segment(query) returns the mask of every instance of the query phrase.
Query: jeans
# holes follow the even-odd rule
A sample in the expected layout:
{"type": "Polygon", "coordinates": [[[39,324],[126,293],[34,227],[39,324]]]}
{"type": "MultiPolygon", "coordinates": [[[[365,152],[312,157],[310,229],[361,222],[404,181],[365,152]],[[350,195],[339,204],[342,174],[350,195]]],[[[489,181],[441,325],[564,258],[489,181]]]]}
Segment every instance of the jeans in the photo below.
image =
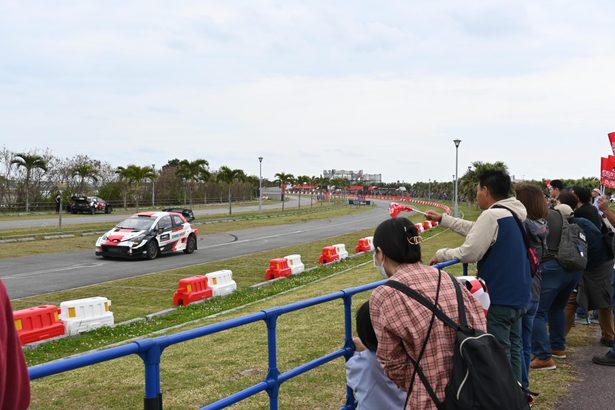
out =
{"type": "Polygon", "coordinates": [[[487,318],[487,331],[492,334],[505,349],[513,372],[518,381],[521,381],[522,375],[522,360],[521,356],[522,352],[521,335],[521,318],[525,311],[525,308],[519,309],[510,306],[496,305],[492,304],[489,308],[487,318]]]}
{"type": "Polygon", "coordinates": [[[564,309],[571,294],[581,277],[582,272],[570,272],[563,269],[556,260],[548,260],[541,264],[542,279],[539,305],[534,320],[532,340],[532,350],[535,356],[543,360],[551,359],[551,349],[565,350],[565,333],[566,323],[564,309]],[[547,332],[547,323],[550,328],[547,332]]]}
{"type": "Polygon", "coordinates": [[[532,335],[534,319],[539,303],[538,301],[531,301],[528,306],[527,311],[522,317],[522,375],[521,382],[523,390],[527,391],[529,387],[529,370],[532,347],[532,335]]]}

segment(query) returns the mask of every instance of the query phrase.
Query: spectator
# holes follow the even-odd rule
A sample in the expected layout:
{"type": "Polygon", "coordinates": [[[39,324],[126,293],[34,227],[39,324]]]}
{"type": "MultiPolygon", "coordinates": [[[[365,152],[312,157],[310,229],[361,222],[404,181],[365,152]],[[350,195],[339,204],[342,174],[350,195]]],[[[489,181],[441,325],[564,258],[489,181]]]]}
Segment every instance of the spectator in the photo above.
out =
{"type": "Polygon", "coordinates": [[[532,350],[535,357],[530,364],[531,369],[538,370],[551,370],[556,369],[556,364],[553,358],[566,359],[566,321],[564,310],[568,301],[581,277],[582,272],[571,272],[564,269],[556,259],[561,238],[563,220],[572,210],[568,212],[569,206],[562,206],[558,205],[558,209],[564,209],[563,214],[558,210],[550,209],[547,218],[548,231],[547,242],[547,249],[543,257],[540,267],[542,282],[538,309],[534,318],[532,350]]]}
{"type": "Polygon", "coordinates": [[[60,212],[61,200],[61,194],[59,190],[56,194],[55,199],[55,207],[56,213],[58,213],[60,212]]]}
{"type": "Polygon", "coordinates": [[[404,407],[407,395],[405,391],[400,390],[385,374],[376,357],[378,343],[370,317],[369,310],[369,302],[365,302],[358,310],[356,314],[356,326],[358,337],[353,339],[356,347],[355,353],[346,363],[347,384],[353,390],[358,410],[380,409],[385,410],[398,410],[404,407]]]}
{"type": "Polygon", "coordinates": [[[578,203],[576,208],[572,208],[574,213],[574,218],[584,218],[592,222],[598,229],[602,229],[603,222],[598,209],[591,204],[592,195],[588,188],[577,186],[571,189],[571,191],[578,199],[578,203]]]}
{"type": "Polygon", "coordinates": [[[592,188],[591,195],[592,199],[591,200],[592,205],[596,206],[598,209],[598,205],[597,200],[601,195],[602,197],[602,193],[598,188],[594,188],[593,190],[592,188]]]}
{"type": "MultiPolygon", "coordinates": [[[[603,239],[601,231],[591,222],[585,218],[577,217],[575,209],[573,221],[581,227],[586,235],[588,247],[588,261],[587,266],[578,285],[578,293],[576,297],[570,297],[566,310],[567,323],[566,334],[569,331],[574,321],[574,315],[578,305],[587,311],[598,309],[598,319],[602,333],[600,343],[606,346],[612,347],[615,339],[615,326],[613,322],[611,295],[613,262],[613,253],[606,245],[603,239]]],[[[579,207],[579,201],[575,194],[571,192],[559,195],[561,202],[573,209],[573,205],[579,207]]]]}
{"type": "Polygon", "coordinates": [[[22,410],[28,408],[30,401],[30,385],[28,371],[21,346],[15,328],[12,310],[7,292],[2,281],[0,281],[0,314],[2,318],[0,329],[0,409],[7,410],[22,410]]]}
{"type": "MultiPolygon", "coordinates": [[[[417,360],[428,381],[434,389],[437,397],[440,401],[444,399],[444,390],[450,376],[455,339],[455,332],[441,321],[434,318],[433,313],[421,304],[395,289],[382,285],[374,291],[370,300],[370,308],[371,318],[378,341],[377,356],[387,376],[401,389],[409,392],[406,409],[437,409],[435,405],[415,372],[410,358],[417,360]]],[[[414,289],[440,308],[447,315],[454,320],[459,320],[455,286],[449,276],[445,273],[421,263],[420,237],[415,226],[406,218],[394,218],[381,223],[375,231],[373,242],[375,247],[374,262],[379,271],[384,275],[414,289]],[[440,287],[438,302],[435,297],[439,281],[440,287]]],[[[465,309],[469,326],[482,330],[486,328],[483,306],[462,286],[465,309]]]]}
{"type": "Polygon", "coordinates": [[[548,185],[549,195],[549,207],[553,207],[559,203],[559,197],[560,193],[564,190],[564,186],[562,181],[558,179],[550,181],[548,185]]]}
{"type": "Polygon", "coordinates": [[[515,217],[522,221],[526,220],[526,210],[522,203],[510,195],[511,189],[511,181],[508,174],[500,170],[488,170],[479,174],[479,183],[477,187],[476,196],[479,207],[484,210],[475,222],[467,221],[427,210],[426,219],[434,220],[466,237],[464,242],[459,248],[438,250],[431,263],[455,259],[465,262],[477,262],[478,276],[484,279],[490,294],[491,303],[487,317],[487,329],[505,348],[515,376],[521,382],[522,374],[521,345],[521,318],[529,304],[532,281],[525,243],[515,217]]]}
{"type": "MultiPolygon", "coordinates": [[[[546,241],[548,232],[546,217],[549,213],[542,189],[536,185],[521,183],[515,187],[516,198],[524,205],[527,211],[527,218],[524,222],[524,226],[526,230],[530,244],[535,251],[540,263],[547,250],[547,245],[546,241]]],[[[529,394],[529,374],[530,358],[532,350],[532,333],[534,320],[539,304],[541,288],[541,274],[540,269],[535,274],[532,281],[532,285],[531,300],[526,312],[522,317],[522,377],[521,381],[522,387],[529,394]]],[[[532,402],[533,398],[529,395],[529,401],[532,402]]]]}
{"type": "MultiPolygon", "coordinates": [[[[609,201],[604,197],[600,197],[596,199],[596,203],[600,210],[610,223],[613,226],[615,226],[615,213],[609,207],[609,201]]],[[[615,366],[615,346],[610,350],[603,356],[594,356],[591,361],[596,364],[603,365],[615,366]]],[[[611,297],[613,308],[613,313],[615,318],[615,269],[613,269],[612,276],[612,297],[611,297]]]]}

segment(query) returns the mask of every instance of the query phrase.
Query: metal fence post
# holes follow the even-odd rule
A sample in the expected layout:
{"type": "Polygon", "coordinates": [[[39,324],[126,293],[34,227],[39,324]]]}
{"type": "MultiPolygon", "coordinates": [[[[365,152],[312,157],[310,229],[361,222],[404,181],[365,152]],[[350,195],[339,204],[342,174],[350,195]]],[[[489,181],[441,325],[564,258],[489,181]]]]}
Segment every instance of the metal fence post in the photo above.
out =
{"type": "Polygon", "coordinates": [[[279,375],[280,373],[277,367],[277,350],[276,329],[276,325],[278,314],[276,313],[272,314],[269,312],[264,312],[269,316],[265,319],[267,327],[268,341],[268,373],[266,379],[268,386],[267,391],[270,401],[270,410],[278,410],[279,382],[279,375]]]}
{"type": "MultiPolygon", "coordinates": [[[[346,351],[344,355],[345,361],[348,361],[354,353],[355,347],[352,337],[352,294],[345,294],[343,299],[344,303],[344,311],[345,333],[345,339],[344,348],[346,351]]],[[[346,393],[347,399],[344,408],[347,409],[355,409],[356,404],[352,389],[346,384],[347,395],[346,393]]]]}
{"type": "Polygon", "coordinates": [[[468,263],[463,263],[463,274],[464,276],[468,276],[468,263]]]}
{"type": "Polygon", "coordinates": [[[160,386],[160,361],[162,350],[158,343],[151,339],[147,339],[136,342],[139,346],[139,355],[142,359],[144,363],[145,375],[145,387],[144,410],[162,410],[162,396],[160,386]]]}

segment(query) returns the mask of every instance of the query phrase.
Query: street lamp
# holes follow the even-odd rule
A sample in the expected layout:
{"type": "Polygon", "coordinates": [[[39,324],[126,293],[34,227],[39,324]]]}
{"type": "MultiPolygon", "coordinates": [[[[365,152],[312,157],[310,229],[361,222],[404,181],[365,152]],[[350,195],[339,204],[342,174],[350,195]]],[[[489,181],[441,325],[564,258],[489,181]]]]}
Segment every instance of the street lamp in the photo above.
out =
{"type": "Polygon", "coordinates": [[[428,190],[428,200],[431,200],[431,179],[429,179],[428,190]]]}
{"type": "Polygon", "coordinates": [[[456,162],[455,167],[454,196],[454,217],[458,217],[458,148],[462,140],[458,139],[453,140],[456,148],[456,162]]]}
{"type": "Polygon", "coordinates": [[[258,157],[259,163],[259,190],[258,195],[259,193],[259,211],[263,210],[262,209],[262,163],[263,157],[258,157]]]}
{"type": "Polygon", "coordinates": [[[155,206],[155,164],[152,164],[152,208],[156,207],[155,206]]]}

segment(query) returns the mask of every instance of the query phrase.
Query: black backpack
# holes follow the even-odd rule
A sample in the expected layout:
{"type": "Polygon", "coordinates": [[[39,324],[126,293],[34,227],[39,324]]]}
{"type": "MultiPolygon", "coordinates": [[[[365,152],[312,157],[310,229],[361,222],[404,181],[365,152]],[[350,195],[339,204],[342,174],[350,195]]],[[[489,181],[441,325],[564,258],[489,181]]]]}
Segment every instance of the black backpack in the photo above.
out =
{"type": "MultiPolygon", "coordinates": [[[[420,356],[418,362],[412,359],[415,370],[438,409],[443,410],[525,410],[529,409],[526,395],[514,375],[505,351],[501,344],[491,334],[469,327],[467,323],[461,287],[455,278],[450,276],[455,286],[460,324],[456,323],[421,294],[401,283],[393,280],[386,281],[385,285],[402,292],[431,310],[434,315],[456,332],[455,346],[453,358],[453,365],[449,381],[445,389],[445,397],[443,402],[439,401],[432,387],[420,367],[420,356]]],[[[431,332],[431,326],[426,339],[426,342],[431,332]]],[[[410,385],[409,398],[412,387],[412,380],[410,385]]]]}
{"type": "Polygon", "coordinates": [[[565,270],[576,272],[585,270],[588,262],[588,245],[586,235],[582,228],[571,219],[564,217],[560,211],[556,210],[560,215],[562,219],[561,237],[558,249],[555,258],[565,270]]]}

